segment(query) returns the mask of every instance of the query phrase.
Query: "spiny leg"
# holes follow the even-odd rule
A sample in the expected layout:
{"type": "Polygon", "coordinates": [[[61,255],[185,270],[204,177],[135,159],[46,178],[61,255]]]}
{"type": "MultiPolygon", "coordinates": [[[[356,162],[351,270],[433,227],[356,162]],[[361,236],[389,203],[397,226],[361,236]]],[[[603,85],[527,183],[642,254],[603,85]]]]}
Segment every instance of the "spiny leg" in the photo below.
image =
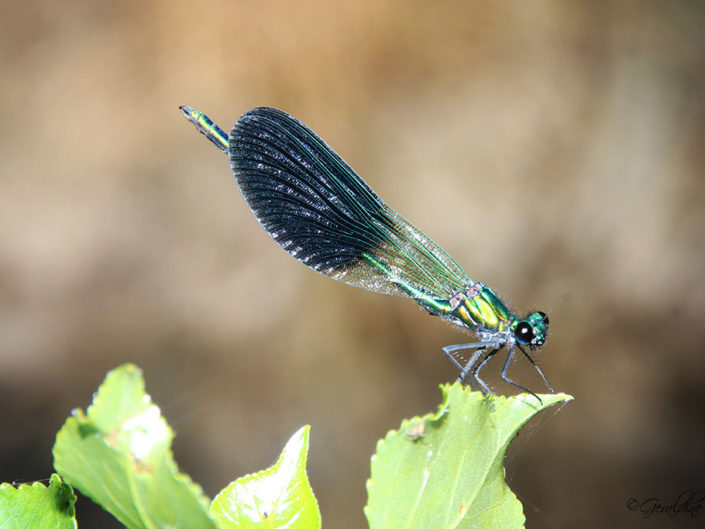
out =
{"type": "Polygon", "coordinates": [[[548,381],[544,374],[540,368],[533,359],[518,343],[517,346],[524,355],[530,362],[539,374],[543,380],[547,387],[551,392],[551,393],[555,393],[555,391],[548,381]]]}
{"type": "Polygon", "coordinates": [[[485,348],[485,344],[481,342],[477,343],[457,344],[443,347],[442,349],[447,358],[457,367],[460,372],[457,382],[463,383],[466,380],[471,366],[477,359],[485,348]],[[473,348],[477,349],[465,366],[461,365],[452,353],[455,351],[466,349],[471,349],[473,348]]]}
{"type": "Polygon", "coordinates": [[[486,348],[499,348],[505,342],[499,341],[487,341],[483,342],[479,342],[462,344],[456,344],[443,347],[442,349],[447,358],[458,368],[461,374],[456,382],[462,382],[467,379],[467,376],[470,372],[472,366],[477,360],[482,351],[486,348]],[[469,360],[466,362],[464,367],[458,362],[452,353],[463,349],[478,349],[469,360]]]}
{"type": "Polygon", "coordinates": [[[463,344],[457,344],[443,347],[443,352],[447,357],[461,372],[457,381],[461,383],[466,380],[472,381],[482,394],[494,411],[494,406],[490,401],[488,395],[492,395],[493,393],[484,382],[476,375],[480,368],[505,344],[501,341],[488,341],[482,342],[463,344]],[[472,356],[466,363],[464,367],[459,363],[452,353],[459,350],[468,349],[472,349],[476,349],[472,356]],[[492,348],[482,359],[478,367],[472,368],[486,348],[492,348]]]}
{"type": "Polygon", "coordinates": [[[520,389],[525,392],[530,394],[533,396],[542,404],[542,400],[533,392],[509,378],[507,375],[507,371],[508,367],[513,355],[514,351],[513,345],[508,350],[506,360],[503,367],[501,375],[502,379],[520,389]]]}
{"type": "Polygon", "coordinates": [[[472,377],[477,383],[483,387],[490,393],[493,393],[489,389],[486,383],[479,377],[479,373],[488,361],[501,349],[503,345],[498,346],[500,347],[496,347],[487,352],[480,362],[476,365],[472,372],[472,377]]]}

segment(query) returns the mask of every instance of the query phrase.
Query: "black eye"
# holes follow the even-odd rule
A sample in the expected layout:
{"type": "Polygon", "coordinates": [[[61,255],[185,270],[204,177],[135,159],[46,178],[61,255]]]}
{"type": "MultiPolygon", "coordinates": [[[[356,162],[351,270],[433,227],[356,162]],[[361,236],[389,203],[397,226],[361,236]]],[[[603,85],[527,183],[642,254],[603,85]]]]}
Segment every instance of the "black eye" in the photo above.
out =
{"type": "Polygon", "coordinates": [[[519,341],[524,344],[529,344],[534,339],[533,330],[530,324],[522,320],[517,326],[514,332],[515,338],[519,341]]]}
{"type": "Polygon", "coordinates": [[[548,316],[544,313],[540,311],[536,313],[539,314],[543,319],[544,324],[547,326],[549,325],[549,320],[548,316]]]}

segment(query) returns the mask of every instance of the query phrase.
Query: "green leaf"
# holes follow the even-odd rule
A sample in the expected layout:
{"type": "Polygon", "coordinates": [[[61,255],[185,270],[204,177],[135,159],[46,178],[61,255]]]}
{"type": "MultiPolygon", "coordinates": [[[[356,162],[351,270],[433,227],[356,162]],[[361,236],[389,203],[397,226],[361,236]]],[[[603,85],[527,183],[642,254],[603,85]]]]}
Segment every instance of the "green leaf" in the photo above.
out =
{"type": "Polygon", "coordinates": [[[64,483],[57,474],[52,474],[48,488],[38,482],[31,484],[23,484],[16,488],[6,483],[0,484],[0,528],[5,529],[76,529],[74,505],[76,498],[71,487],[64,483]]]}
{"type": "Polygon", "coordinates": [[[404,529],[408,528],[439,529],[480,527],[484,529],[524,527],[524,517],[521,504],[506,484],[503,463],[507,447],[522,426],[538,412],[555,403],[573,399],[565,394],[541,395],[542,405],[528,393],[511,397],[492,397],[494,412],[479,392],[474,392],[457,384],[441,386],[443,401],[436,413],[402,422],[400,431],[392,431],[378,443],[376,454],[372,457],[371,476],[367,483],[368,501],[365,511],[371,529],[404,529]]]}
{"type": "Polygon", "coordinates": [[[256,528],[317,529],[321,527],[320,513],[305,471],[309,439],[309,425],[298,430],[288,441],[276,463],[268,469],[237,479],[220,492],[212,502],[211,513],[221,529],[237,528],[241,529],[256,528]]]}
{"type": "Polygon", "coordinates": [[[109,372],[85,414],[80,410],[75,410],[59,432],[53,450],[55,467],[66,481],[99,504],[130,529],[166,527],[173,528],[216,528],[208,513],[208,501],[199,486],[193,483],[187,475],[179,473],[170,449],[173,433],[145,391],[141,372],[135,365],[127,364],[109,372]]]}

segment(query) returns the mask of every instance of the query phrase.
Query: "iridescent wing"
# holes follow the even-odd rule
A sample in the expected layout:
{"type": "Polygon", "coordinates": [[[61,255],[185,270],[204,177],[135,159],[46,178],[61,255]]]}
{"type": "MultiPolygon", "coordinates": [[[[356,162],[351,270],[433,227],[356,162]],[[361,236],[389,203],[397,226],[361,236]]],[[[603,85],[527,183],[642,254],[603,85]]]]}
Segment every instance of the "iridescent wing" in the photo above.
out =
{"type": "Polygon", "coordinates": [[[417,297],[421,295],[442,299],[464,290],[472,282],[455,260],[440,247],[400,215],[386,205],[358,175],[316,134],[290,115],[273,108],[256,108],[241,117],[230,132],[228,145],[231,167],[241,191],[260,224],[279,245],[298,260],[322,274],[354,286],[381,293],[417,297]]]}

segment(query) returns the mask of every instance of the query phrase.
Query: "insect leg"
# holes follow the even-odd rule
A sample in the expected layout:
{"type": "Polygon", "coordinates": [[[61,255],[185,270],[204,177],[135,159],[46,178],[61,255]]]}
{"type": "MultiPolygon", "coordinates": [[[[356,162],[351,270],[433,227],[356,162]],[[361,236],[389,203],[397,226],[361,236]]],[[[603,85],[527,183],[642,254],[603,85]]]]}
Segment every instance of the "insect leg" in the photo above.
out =
{"type": "Polygon", "coordinates": [[[514,347],[510,346],[508,350],[507,357],[503,367],[501,377],[507,382],[511,384],[525,392],[530,394],[536,398],[541,404],[542,400],[533,392],[509,378],[507,375],[507,370],[513,355],[514,351],[514,347]]]}
{"type": "Polygon", "coordinates": [[[503,344],[488,351],[482,359],[472,371],[471,376],[476,381],[478,385],[483,387],[487,392],[492,393],[489,389],[485,382],[479,377],[479,372],[492,357],[502,348],[503,344]]]}
{"type": "Polygon", "coordinates": [[[467,379],[473,365],[477,360],[483,350],[488,347],[492,348],[501,346],[504,343],[500,341],[487,341],[481,342],[460,344],[456,344],[443,347],[442,349],[447,358],[462,372],[457,381],[462,382],[467,379]],[[467,361],[464,367],[459,363],[452,353],[453,352],[467,349],[477,349],[469,361],[467,361]]]}
{"type": "Polygon", "coordinates": [[[478,370],[504,345],[504,341],[488,341],[463,344],[457,344],[443,347],[443,351],[446,356],[461,372],[457,382],[462,382],[466,380],[471,381],[481,392],[492,408],[495,409],[488,397],[492,392],[484,382],[477,375],[478,370]],[[453,354],[456,351],[466,349],[477,349],[466,363],[464,367],[460,364],[453,354]],[[487,347],[492,349],[482,359],[478,367],[473,367],[487,347]]]}
{"type": "Polygon", "coordinates": [[[543,380],[547,387],[551,392],[551,393],[555,393],[555,391],[549,382],[540,368],[533,359],[518,343],[517,346],[524,355],[530,362],[539,374],[543,380]]]}

